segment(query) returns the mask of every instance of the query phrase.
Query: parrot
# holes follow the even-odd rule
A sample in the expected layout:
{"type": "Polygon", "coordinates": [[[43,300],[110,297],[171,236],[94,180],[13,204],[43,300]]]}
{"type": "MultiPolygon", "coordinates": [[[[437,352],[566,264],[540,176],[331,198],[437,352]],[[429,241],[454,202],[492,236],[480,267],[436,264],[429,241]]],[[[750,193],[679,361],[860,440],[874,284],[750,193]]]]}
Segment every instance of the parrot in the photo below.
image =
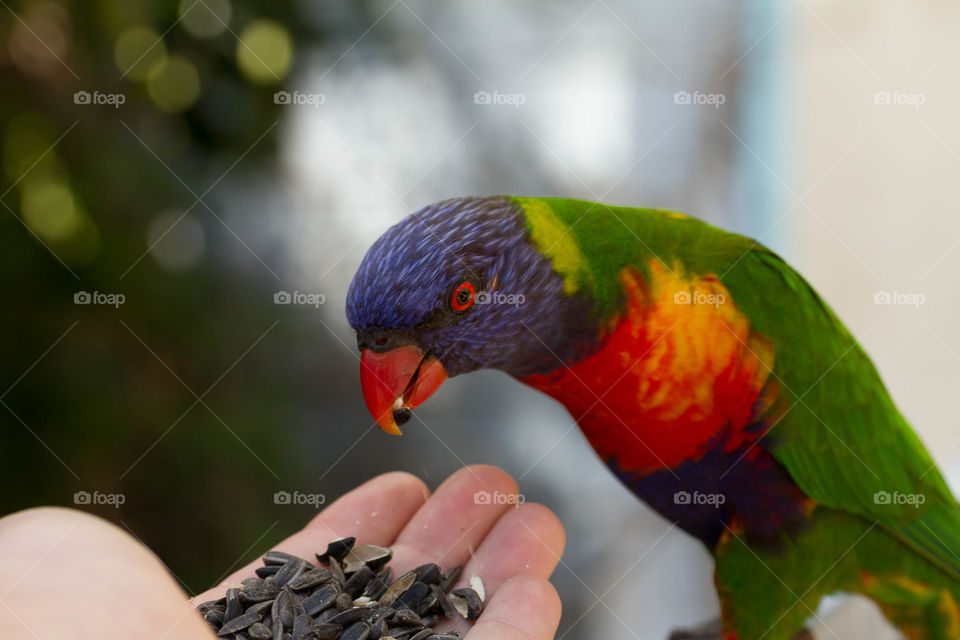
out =
{"type": "Polygon", "coordinates": [[[387,230],[369,248],[347,290],[346,313],[360,349],[360,387],[367,407],[381,429],[393,435],[448,378],[481,369],[499,370],[563,404],[599,458],[640,500],[705,546],[715,562],[713,578],[721,608],[716,636],[729,640],[782,640],[802,632],[823,597],[839,592],[866,595],[908,639],[960,638],[960,508],[932,457],[897,408],[867,353],[812,286],[778,255],[758,242],[675,211],[609,205],[567,198],[488,196],[452,198],[423,207],[387,230]]]}

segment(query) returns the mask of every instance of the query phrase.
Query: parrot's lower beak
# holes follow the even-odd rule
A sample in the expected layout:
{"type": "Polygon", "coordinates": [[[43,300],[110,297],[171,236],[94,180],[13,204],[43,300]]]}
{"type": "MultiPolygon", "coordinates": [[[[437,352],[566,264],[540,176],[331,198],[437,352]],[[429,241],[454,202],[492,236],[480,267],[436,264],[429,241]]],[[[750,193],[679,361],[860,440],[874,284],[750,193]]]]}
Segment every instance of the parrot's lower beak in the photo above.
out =
{"type": "Polygon", "coordinates": [[[421,404],[438,389],[447,377],[446,370],[437,358],[427,355],[416,346],[406,345],[381,354],[368,348],[361,351],[361,382],[362,392],[368,409],[378,425],[386,432],[393,435],[402,435],[398,425],[405,423],[412,415],[412,409],[421,404]]]}

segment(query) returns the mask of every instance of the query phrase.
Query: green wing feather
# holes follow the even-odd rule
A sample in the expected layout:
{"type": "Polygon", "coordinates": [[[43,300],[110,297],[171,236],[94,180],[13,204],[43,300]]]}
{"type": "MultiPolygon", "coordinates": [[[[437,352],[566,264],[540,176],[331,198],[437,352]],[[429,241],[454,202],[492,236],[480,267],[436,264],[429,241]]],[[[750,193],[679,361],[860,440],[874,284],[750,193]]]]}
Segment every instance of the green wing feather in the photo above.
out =
{"type": "Polygon", "coordinates": [[[532,222],[557,238],[547,246],[561,247],[570,235],[575,241],[576,260],[566,258],[590,285],[601,310],[615,309],[618,299],[613,287],[620,269],[629,264],[645,272],[653,258],[699,275],[716,274],[732,294],[734,302],[749,317],[752,329],[772,339],[776,349],[774,372],[789,409],[761,441],[785,467],[803,491],[820,504],[854,513],[873,521],[954,576],[960,579],[960,509],[926,449],[896,408],[868,356],[809,284],[777,255],[748,238],[721,230],[701,221],[663,211],[619,207],[568,199],[514,198],[532,222]],[[924,504],[893,504],[896,496],[923,496],[924,504]],[[889,494],[889,504],[877,497],[889,494]]]}
{"type": "Polygon", "coordinates": [[[783,380],[791,408],[769,433],[767,446],[807,495],[824,505],[852,512],[874,521],[956,577],[960,579],[960,509],[928,452],[895,406],[872,362],[839,320],[805,280],[777,255],[757,245],[729,272],[731,294],[751,320],[754,329],[771,337],[777,345],[775,374],[783,380]],[[776,291],[780,287],[782,295],[769,294],[774,304],[761,300],[757,293],[776,291]],[[752,295],[741,290],[752,283],[756,290],[752,295]]]}

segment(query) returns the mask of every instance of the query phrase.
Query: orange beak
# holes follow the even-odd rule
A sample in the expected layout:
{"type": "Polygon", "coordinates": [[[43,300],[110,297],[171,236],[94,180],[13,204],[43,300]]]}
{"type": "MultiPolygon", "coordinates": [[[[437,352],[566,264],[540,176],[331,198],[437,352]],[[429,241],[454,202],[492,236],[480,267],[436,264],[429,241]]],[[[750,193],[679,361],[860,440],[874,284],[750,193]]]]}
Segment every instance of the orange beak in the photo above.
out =
{"type": "Polygon", "coordinates": [[[412,416],[412,409],[421,404],[440,387],[447,376],[445,369],[437,358],[425,355],[417,346],[406,345],[381,354],[366,348],[361,352],[361,388],[368,409],[378,425],[386,432],[393,435],[402,435],[399,425],[405,423],[412,416]]]}

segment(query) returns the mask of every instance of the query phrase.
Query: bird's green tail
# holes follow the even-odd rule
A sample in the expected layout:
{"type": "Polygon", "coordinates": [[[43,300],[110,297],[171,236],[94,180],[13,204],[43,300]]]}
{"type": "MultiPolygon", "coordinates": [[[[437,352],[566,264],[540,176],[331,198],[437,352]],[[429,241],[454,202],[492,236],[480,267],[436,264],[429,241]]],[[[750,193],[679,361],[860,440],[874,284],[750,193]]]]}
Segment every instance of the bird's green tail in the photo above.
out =
{"type": "Polygon", "coordinates": [[[716,551],[718,588],[728,628],[741,639],[762,637],[766,640],[788,640],[816,610],[821,597],[834,592],[858,592],[873,599],[892,623],[913,640],[955,640],[960,637],[960,582],[948,571],[904,543],[900,537],[876,523],[848,513],[821,507],[815,511],[809,527],[784,539],[783,545],[769,548],[748,547],[745,541],[733,532],[727,533],[716,551]]]}

